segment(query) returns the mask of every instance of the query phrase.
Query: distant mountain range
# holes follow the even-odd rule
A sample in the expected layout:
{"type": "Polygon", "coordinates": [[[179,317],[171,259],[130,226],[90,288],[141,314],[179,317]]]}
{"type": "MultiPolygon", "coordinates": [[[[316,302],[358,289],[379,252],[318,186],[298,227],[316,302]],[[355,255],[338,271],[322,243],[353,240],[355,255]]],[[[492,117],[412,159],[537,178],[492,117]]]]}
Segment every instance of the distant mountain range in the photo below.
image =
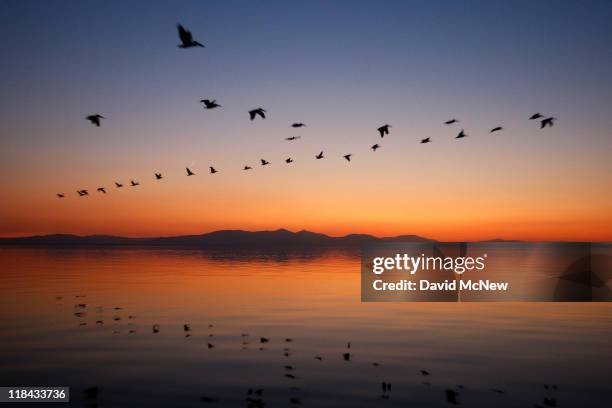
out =
{"type": "Polygon", "coordinates": [[[340,237],[332,237],[324,234],[307,231],[292,232],[284,228],[272,231],[223,230],[197,235],[189,235],[166,237],[136,238],[102,235],[81,236],[68,234],[59,234],[12,238],[0,238],[0,245],[49,246],[149,246],[172,247],[213,248],[265,248],[310,247],[314,248],[329,247],[357,247],[372,243],[389,242],[435,242],[433,240],[414,235],[404,235],[380,238],[365,234],[351,234],[340,237]]]}

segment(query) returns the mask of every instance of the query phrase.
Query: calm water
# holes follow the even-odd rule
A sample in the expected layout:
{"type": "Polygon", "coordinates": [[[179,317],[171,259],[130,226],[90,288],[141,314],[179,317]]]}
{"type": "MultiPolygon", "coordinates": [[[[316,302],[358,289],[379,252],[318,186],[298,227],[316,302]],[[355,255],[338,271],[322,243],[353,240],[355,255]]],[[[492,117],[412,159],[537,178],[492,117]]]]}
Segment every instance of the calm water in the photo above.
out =
{"type": "Polygon", "coordinates": [[[290,398],[298,398],[302,406],[416,406],[427,407],[448,406],[444,390],[457,390],[461,405],[474,407],[543,405],[545,397],[554,398],[559,407],[610,406],[612,402],[612,304],[530,303],[360,303],[359,257],[355,254],[332,252],[317,254],[230,254],[183,250],[129,249],[32,249],[0,248],[0,385],[70,385],[73,406],[128,407],[245,406],[246,390],[264,388],[261,399],[268,406],[292,406],[290,398]],[[383,381],[393,384],[388,399],[381,399],[383,381]],[[100,389],[96,399],[87,397],[83,390],[94,386],[100,389]],[[345,352],[351,352],[350,362],[342,359],[345,352]],[[545,384],[556,385],[557,390],[543,388],[545,384]],[[153,324],[159,324],[159,333],[153,333],[153,324]],[[200,402],[203,396],[218,402],[200,402]],[[260,344],[261,336],[271,340],[260,344]],[[192,325],[188,333],[182,325],[192,325]]]}

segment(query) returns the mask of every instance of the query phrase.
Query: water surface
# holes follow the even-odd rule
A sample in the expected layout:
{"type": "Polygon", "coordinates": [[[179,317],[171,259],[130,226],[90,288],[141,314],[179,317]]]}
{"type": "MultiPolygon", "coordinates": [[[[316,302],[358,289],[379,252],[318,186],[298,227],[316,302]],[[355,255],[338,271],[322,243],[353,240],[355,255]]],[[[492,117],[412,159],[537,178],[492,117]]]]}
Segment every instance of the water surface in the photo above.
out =
{"type": "Polygon", "coordinates": [[[445,397],[445,390],[458,391],[460,405],[476,407],[506,406],[510,407],[545,406],[544,397],[562,407],[606,406],[612,402],[612,304],[600,303],[360,303],[360,267],[358,254],[345,252],[299,253],[231,253],[188,250],[136,249],[51,249],[0,248],[0,386],[48,385],[71,386],[71,406],[132,407],[246,406],[247,389],[264,389],[261,399],[265,406],[292,406],[290,398],[297,398],[303,406],[365,407],[370,406],[450,406],[445,397]],[[382,381],[393,384],[387,400],[382,398],[382,381]],[[83,389],[99,387],[97,398],[88,398],[83,389]],[[153,333],[152,326],[159,325],[159,333],[153,333]],[[202,396],[217,402],[201,402],[202,396]],[[342,357],[349,352],[350,362],[342,357]]]}

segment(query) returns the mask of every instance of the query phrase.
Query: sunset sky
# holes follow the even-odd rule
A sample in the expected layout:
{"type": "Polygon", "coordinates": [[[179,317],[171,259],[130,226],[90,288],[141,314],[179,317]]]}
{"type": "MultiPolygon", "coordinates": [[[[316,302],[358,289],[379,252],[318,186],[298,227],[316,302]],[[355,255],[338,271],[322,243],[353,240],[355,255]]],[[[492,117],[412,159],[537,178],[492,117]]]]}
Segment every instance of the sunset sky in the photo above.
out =
{"type": "Polygon", "coordinates": [[[188,2],[4,1],[0,3],[1,62],[0,67],[0,236],[64,233],[139,236],[191,234],[220,229],[306,229],[330,234],[365,233],[380,235],[416,234],[442,240],[506,239],[612,241],[612,1],[564,1],[332,2],[188,2]],[[177,49],[176,23],[182,23],[206,49],[177,49]],[[554,127],[540,130],[538,121],[526,120],[536,111],[559,118],[554,127]],[[260,106],[268,110],[268,119],[250,121],[247,111],[260,106]],[[84,119],[92,112],[108,117],[98,129],[84,119]],[[199,99],[217,99],[222,109],[203,110],[199,99]],[[375,128],[391,123],[391,134],[381,140],[375,128]],[[304,122],[309,126],[297,130],[290,128],[292,122],[304,122]],[[90,197],[77,197],[76,189],[89,189],[90,197]],[[457,117],[461,122],[448,127],[443,121],[457,117]],[[505,130],[490,135],[489,130],[500,124],[505,130]],[[153,172],[163,172],[165,179],[155,182],[153,172]],[[287,143],[284,137],[302,135],[302,139],[287,143]],[[270,160],[271,166],[259,167],[259,158],[270,160]],[[453,139],[462,128],[470,137],[453,139]],[[106,195],[94,192],[100,185],[109,189],[106,195]],[[376,142],[383,146],[376,153],[368,148],[376,142]],[[127,184],[122,190],[113,187],[114,180],[127,184]],[[208,175],[208,165],[220,170],[218,174],[208,175]],[[418,144],[424,137],[432,137],[432,144],[418,144]],[[185,177],[186,165],[198,175],[185,177]],[[131,179],[141,182],[139,187],[127,187],[131,179]],[[241,171],[247,163],[255,168],[249,172],[241,171]],[[293,157],[296,163],[285,165],[286,157],[293,157]],[[326,159],[313,158],[322,149],[326,159]],[[351,164],[341,157],[353,153],[351,164]]]}

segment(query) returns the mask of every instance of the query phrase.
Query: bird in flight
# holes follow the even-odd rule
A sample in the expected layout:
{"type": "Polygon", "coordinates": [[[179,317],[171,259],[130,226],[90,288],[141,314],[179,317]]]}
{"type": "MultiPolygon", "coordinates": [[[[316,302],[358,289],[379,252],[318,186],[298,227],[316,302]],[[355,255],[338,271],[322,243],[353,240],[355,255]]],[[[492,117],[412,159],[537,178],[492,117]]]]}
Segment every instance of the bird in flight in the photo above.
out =
{"type": "Polygon", "coordinates": [[[264,159],[260,159],[261,165],[264,166],[270,164],[270,162],[269,162],[264,159]]]}
{"type": "Polygon", "coordinates": [[[538,113],[533,114],[529,119],[530,120],[534,120],[539,119],[543,117],[543,115],[538,112],[538,113]]]}
{"type": "Polygon", "coordinates": [[[156,180],[161,180],[163,177],[161,173],[155,173],[155,176],[156,180]]]}
{"type": "Polygon", "coordinates": [[[377,129],[379,133],[381,138],[385,137],[384,136],[389,134],[389,128],[392,126],[388,124],[385,124],[377,129]]]}
{"type": "Polygon", "coordinates": [[[306,126],[304,123],[299,122],[297,123],[293,123],[291,126],[291,127],[296,128],[300,128],[306,126]]]}
{"type": "Polygon", "coordinates": [[[133,186],[137,186],[141,184],[140,183],[133,180],[132,179],[130,183],[132,187],[133,186]]]}
{"type": "Polygon", "coordinates": [[[294,160],[290,157],[288,158],[284,161],[288,164],[292,163],[293,161],[294,160]]]}
{"type": "Polygon", "coordinates": [[[497,126],[490,130],[490,134],[491,133],[503,130],[503,127],[499,126],[497,126]]]}
{"type": "Polygon", "coordinates": [[[429,137],[422,139],[420,143],[422,144],[426,143],[430,143],[431,142],[431,138],[429,137]]]}
{"type": "Polygon", "coordinates": [[[446,125],[450,125],[458,122],[458,120],[454,118],[449,120],[448,120],[444,122],[446,125]]]}
{"type": "Polygon", "coordinates": [[[290,141],[296,140],[301,138],[301,136],[293,136],[285,138],[285,140],[290,141]]]}
{"type": "Polygon", "coordinates": [[[349,163],[351,160],[352,154],[347,154],[343,156],[349,163]]]}
{"type": "Polygon", "coordinates": [[[105,119],[102,115],[98,114],[94,114],[86,117],[86,119],[92,123],[94,125],[98,127],[100,127],[101,121],[100,123],[100,119],[105,119]]]}
{"type": "Polygon", "coordinates": [[[84,196],[88,195],[88,191],[85,189],[81,190],[77,190],[78,195],[80,196],[84,196]]]}
{"type": "Polygon", "coordinates": [[[464,130],[461,130],[457,136],[455,137],[456,139],[463,138],[468,136],[469,135],[465,134],[464,130]]]}
{"type": "Polygon", "coordinates": [[[314,156],[317,158],[315,159],[320,159],[324,158],[323,153],[323,151],[321,151],[318,155],[314,156]]]}
{"type": "Polygon", "coordinates": [[[216,103],[216,100],[212,100],[204,99],[199,101],[205,105],[204,108],[207,109],[213,109],[218,107],[222,107],[222,106],[216,103]]]}
{"type": "Polygon", "coordinates": [[[123,184],[116,182],[115,181],[115,185],[118,189],[119,188],[123,187],[123,184]]]}
{"type": "Polygon", "coordinates": [[[106,192],[105,188],[101,187],[100,187],[96,189],[98,190],[97,191],[102,193],[105,194],[106,194],[106,192]]]}
{"type": "Polygon", "coordinates": [[[210,166],[209,169],[210,169],[210,173],[213,174],[217,173],[218,172],[214,167],[210,166]]]}
{"type": "Polygon", "coordinates": [[[371,148],[374,152],[375,151],[379,148],[382,147],[378,144],[373,144],[375,145],[371,146],[371,148]]]}
{"type": "Polygon", "coordinates": [[[196,174],[192,171],[187,167],[186,166],[186,170],[187,176],[191,176],[196,174]]]}
{"type": "Polygon", "coordinates": [[[205,47],[204,45],[198,42],[193,40],[193,37],[190,31],[186,30],[181,24],[177,24],[177,28],[180,40],[181,40],[181,44],[178,45],[178,48],[182,48],[184,49],[194,47],[205,47]]]}
{"type": "Polygon", "coordinates": [[[257,115],[258,115],[263,119],[265,119],[265,114],[266,110],[262,108],[258,108],[249,111],[250,119],[250,120],[254,120],[257,115]]]}
{"type": "Polygon", "coordinates": [[[243,170],[250,170],[253,168],[249,166],[244,166],[243,170]]]}
{"type": "Polygon", "coordinates": [[[63,193],[58,193],[55,195],[59,198],[64,198],[65,196],[65,194],[63,193]]]}
{"type": "Polygon", "coordinates": [[[549,117],[542,120],[541,119],[541,123],[540,128],[542,129],[546,127],[547,126],[552,127],[554,124],[554,120],[556,120],[557,119],[553,117],[549,117]]]}

